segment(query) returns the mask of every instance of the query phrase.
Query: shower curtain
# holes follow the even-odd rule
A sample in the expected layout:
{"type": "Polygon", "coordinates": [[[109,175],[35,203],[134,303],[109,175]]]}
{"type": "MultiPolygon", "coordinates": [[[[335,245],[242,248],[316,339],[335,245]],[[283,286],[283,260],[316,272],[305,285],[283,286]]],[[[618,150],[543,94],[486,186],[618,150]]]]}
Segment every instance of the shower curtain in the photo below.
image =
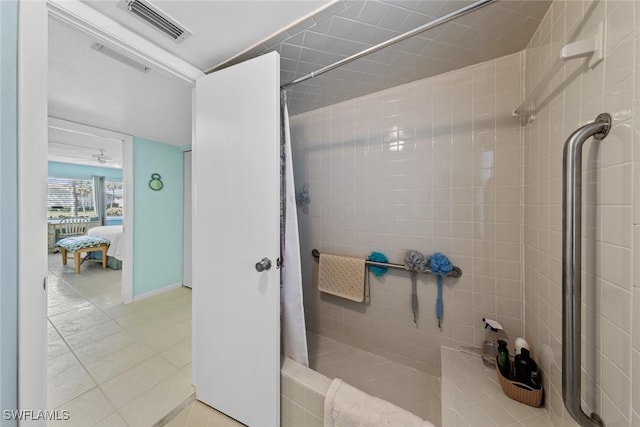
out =
{"type": "Polygon", "coordinates": [[[284,200],[283,206],[284,216],[281,228],[281,256],[282,262],[281,281],[282,332],[283,351],[284,355],[308,367],[308,356],[303,301],[299,238],[294,179],[293,174],[289,120],[286,98],[286,92],[283,91],[281,105],[282,129],[282,180],[284,200]]]}

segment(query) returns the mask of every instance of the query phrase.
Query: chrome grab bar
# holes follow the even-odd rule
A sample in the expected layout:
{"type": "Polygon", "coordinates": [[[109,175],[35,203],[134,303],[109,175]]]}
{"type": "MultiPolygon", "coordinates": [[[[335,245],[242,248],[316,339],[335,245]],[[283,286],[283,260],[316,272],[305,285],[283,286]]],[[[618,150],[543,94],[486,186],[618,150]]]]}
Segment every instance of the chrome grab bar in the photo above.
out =
{"type": "Polygon", "coordinates": [[[563,261],[562,265],[563,275],[563,293],[562,382],[563,401],[568,412],[581,426],[592,427],[605,427],[604,421],[598,414],[592,413],[589,417],[583,410],[581,404],[581,257],[582,171],[582,148],[585,141],[592,137],[598,140],[604,139],[610,130],[612,121],[610,114],[602,113],[593,122],[578,129],[565,141],[563,156],[563,261]]]}

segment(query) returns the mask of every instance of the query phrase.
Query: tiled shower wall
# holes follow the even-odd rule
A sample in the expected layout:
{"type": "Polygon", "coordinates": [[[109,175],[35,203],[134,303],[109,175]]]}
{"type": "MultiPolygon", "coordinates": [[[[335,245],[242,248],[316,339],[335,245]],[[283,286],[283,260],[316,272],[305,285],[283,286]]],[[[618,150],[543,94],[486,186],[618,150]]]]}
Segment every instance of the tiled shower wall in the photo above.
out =
{"type": "Polygon", "coordinates": [[[291,122],[295,177],[298,191],[307,186],[312,202],[299,210],[306,320],[311,330],[407,364],[439,376],[439,346],[480,345],[483,339],[482,317],[497,318],[514,338],[523,333],[522,245],[522,126],[510,113],[521,101],[523,55],[516,54],[292,117],[291,122]],[[366,257],[373,251],[384,252],[391,262],[402,263],[407,249],[415,249],[427,254],[443,251],[464,273],[460,279],[445,278],[443,327],[439,330],[435,316],[436,279],[421,274],[418,279],[419,317],[416,325],[411,314],[411,280],[408,272],[392,270],[380,279],[371,276],[371,304],[360,304],[317,292],[317,263],[311,255],[313,247],[327,253],[366,257]]]}
{"type": "Polygon", "coordinates": [[[640,176],[635,163],[640,160],[639,118],[640,44],[638,28],[639,4],[633,1],[554,1],[526,52],[525,88],[528,94],[542,81],[544,90],[538,101],[538,110],[534,120],[525,126],[525,201],[524,223],[525,271],[525,333],[541,362],[545,377],[546,401],[554,425],[577,425],[563,409],[561,394],[562,332],[561,320],[562,176],[562,149],[564,141],[578,127],[594,120],[599,113],[608,112],[614,117],[614,127],[603,142],[589,142],[584,146],[583,226],[583,406],[587,412],[597,411],[608,426],[640,425],[640,291],[640,249],[640,176]],[[606,60],[592,69],[586,68],[584,59],[568,60],[559,72],[549,75],[558,60],[561,48],[567,43],[593,36],[600,21],[606,23],[606,60]]]}

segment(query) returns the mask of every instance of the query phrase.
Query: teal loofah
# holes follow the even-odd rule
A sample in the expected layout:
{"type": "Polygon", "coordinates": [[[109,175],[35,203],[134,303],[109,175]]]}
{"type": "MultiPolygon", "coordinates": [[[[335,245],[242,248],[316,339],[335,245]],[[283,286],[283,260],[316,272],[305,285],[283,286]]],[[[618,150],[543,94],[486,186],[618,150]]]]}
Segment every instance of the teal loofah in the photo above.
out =
{"type": "MultiPolygon", "coordinates": [[[[366,260],[377,262],[388,262],[387,257],[382,253],[377,252],[373,251],[366,260]]],[[[376,276],[379,277],[387,273],[388,269],[387,267],[369,266],[369,270],[376,276]]]]}

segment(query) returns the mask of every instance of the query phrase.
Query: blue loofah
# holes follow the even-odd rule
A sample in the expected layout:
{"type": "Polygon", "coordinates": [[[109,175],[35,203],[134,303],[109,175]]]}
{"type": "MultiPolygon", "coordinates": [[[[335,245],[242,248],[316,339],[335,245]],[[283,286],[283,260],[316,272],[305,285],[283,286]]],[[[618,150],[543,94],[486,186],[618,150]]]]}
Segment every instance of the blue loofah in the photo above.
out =
{"type": "Polygon", "coordinates": [[[442,276],[445,276],[452,271],[453,267],[450,261],[446,256],[441,253],[434,253],[429,259],[428,265],[432,273],[442,276]]]}
{"type": "Polygon", "coordinates": [[[442,286],[443,286],[442,277],[445,276],[452,271],[453,267],[449,259],[444,255],[440,253],[435,253],[430,257],[428,262],[431,273],[438,275],[437,280],[437,293],[436,312],[438,320],[438,325],[440,328],[440,323],[443,313],[442,286]]]}
{"type": "MultiPolygon", "coordinates": [[[[389,261],[386,256],[382,253],[377,252],[373,251],[366,260],[377,262],[383,262],[385,263],[389,261]]],[[[387,273],[388,269],[387,267],[369,266],[369,270],[376,276],[379,277],[387,273]]]]}

